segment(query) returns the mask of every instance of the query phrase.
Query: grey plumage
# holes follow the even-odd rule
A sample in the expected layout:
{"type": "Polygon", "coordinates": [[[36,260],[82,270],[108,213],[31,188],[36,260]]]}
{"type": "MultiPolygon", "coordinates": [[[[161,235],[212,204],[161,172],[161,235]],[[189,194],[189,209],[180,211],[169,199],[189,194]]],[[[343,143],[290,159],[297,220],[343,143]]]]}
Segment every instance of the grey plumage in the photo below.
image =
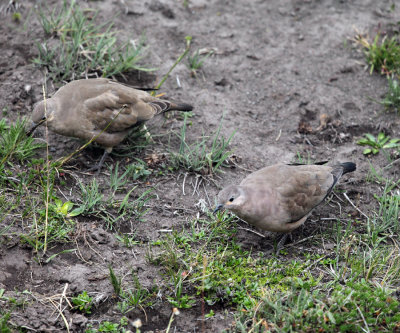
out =
{"type": "Polygon", "coordinates": [[[343,174],[356,170],[356,165],[350,161],[332,166],[320,165],[291,165],[279,164],[266,167],[250,174],[238,185],[231,185],[225,188],[219,193],[217,209],[228,209],[247,222],[261,229],[277,232],[290,232],[303,224],[313,209],[321,203],[332,190],[337,182],[343,174]]]}
{"type": "Polygon", "coordinates": [[[35,124],[30,132],[45,121],[49,129],[61,135],[78,138],[88,141],[93,140],[105,148],[106,152],[109,152],[124,139],[133,127],[146,121],[158,114],[173,110],[184,111],[190,111],[194,108],[188,104],[177,104],[151,96],[149,93],[131,87],[105,78],[78,80],[69,83],[61,88],[49,99],[39,102],[35,107],[32,114],[32,120],[35,124]]]}

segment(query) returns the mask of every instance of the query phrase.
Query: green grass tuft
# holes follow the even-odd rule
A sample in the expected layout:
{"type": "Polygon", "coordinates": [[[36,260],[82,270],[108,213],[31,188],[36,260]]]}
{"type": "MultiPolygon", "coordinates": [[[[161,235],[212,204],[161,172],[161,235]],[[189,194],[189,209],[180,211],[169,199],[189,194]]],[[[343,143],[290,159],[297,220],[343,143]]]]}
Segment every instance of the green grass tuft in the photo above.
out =
{"type": "Polygon", "coordinates": [[[400,88],[398,80],[391,77],[388,77],[388,91],[384,99],[382,99],[379,103],[383,105],[388,109],[394,109],[397,113],[400,107],[400,88]]]}
{"type": "Polygon", "coordinates": [[[228,148],[231,141],[235,133],[234,131],[227,140],[221,135],[222,121],[213,136],[207,136],[203,135],[198,143],[189,144],[186,139],[187,133],[187,114],[185,114],[182,128],[178,136],[180,143],[179,151],[177,152],[170,151],[170,161],[172,169],[179,169],[181,168],[190,172],[199,173],[205,175],[210,175],[220,170],[220,168],[226,165],[226,161],[232,152],[228,148]]]}
{"type": "Polygon", "coordinates": [[[202,67],[204,62],[207,58],[213,54],[213,51],[209,51],[209,52],[203,55],[201,55],[199,50],[196,50],[193,54],[188,56],[188,61],[187,65],[190,70],[193,77],[196,77],[198,72],[202,67]]]}
{"type": "Polygon", "coordinates": [[[372,155],[378,154],[381,150],[395,148],[400,148],[400,138],[391,138],[382,132],[380,132],[377,137],[375,137],[369,133],[364,134],[365,138],[363,138],[357,141],[357,144],[369,147],[364,149],[363,154],[365,155],[374,154],[372,155]]]}
{"type": "Polygon", "coordinates": [[[364,281],[350,282],[345,285],[338,284],[330,291],[310,291],[304,288],[294,288],[288,292],[275,292],[265,289],[265,294],[260,300],[256,307],[257,311],[242,311],[237,314],[235,326],[228,332],[246,332],[250,330],[254,332],[314,332],[316,327],[322,332],[364,332],[391,331],[396,328],[400,320],[400,313],[398,309],[400,303],[392,297],[393,291],[370,284],[364,281]]]}
{"type": "Polygon", "coordinates": [[[16,160],[19,162],[23,162],[29,159],[34,155],[36,150],[40,148],[44,147],[44,144],[38,144],[34,142],[34,139],[26,135],[26,119],[17,119],[15,123],[8,126],[3,118],[0,122],[0,165],[2,165],[7,161],[16,160]]]}
{"type": "Polygon", "coordinates": [[[83,11],[75,1],[71,1],[70,5],[64,0],[62,7],[55,10],[51,13],[39,8],[38,18],[48,39],[37,44],[39,56],[32,61],[39,66],[46,68],[51,78],[56,81],[69,81],[90,76],[110,77],[130,70],[151,71],[155,69],[141,66],[137,64],[143,59],[145,50],[143,35],[137,43],[131,41],[120,43],[117,39],[117,32],[112,30],[113,24],[109,22],[97,23],[97,12],[88,9],[83,11]]]}
{"type": "Polygon", "coordinates": [[[362,36],[357,36],[356,41],[364,47],[364,51],[366,58],[366,60],[370,67],[370,73],[372,74],[374,70],[386,75],[400,74],[400,45],[398,41],[398,37],[396,36],[389,38],[386,36],[380,40],[380,36],[381,35],[377,34],[371,44],[368,39],[362,36]]]}
{"type": "Polygon", "coordinates": [[[93,302],[93,298],[89,296],[87,292],[83,290],[83,292],[75,297],[72,297],[71,301],[77,310],[83,313],[90,314],[93,302]]]}

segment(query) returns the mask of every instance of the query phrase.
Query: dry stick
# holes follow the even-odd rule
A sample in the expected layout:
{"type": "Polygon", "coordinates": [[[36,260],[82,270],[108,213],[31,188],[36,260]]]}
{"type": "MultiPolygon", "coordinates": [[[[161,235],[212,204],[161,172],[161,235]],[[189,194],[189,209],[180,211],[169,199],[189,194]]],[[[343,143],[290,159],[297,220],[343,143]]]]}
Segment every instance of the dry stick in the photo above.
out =
{"type": "Polygon", "coordinates": [[[263,238],[266,238],[266,236],[256,231],[251,229],[238,226],[238,229],[253,233],[263,238]]]}
{"type": "Polygon", "coordinates": [[[383,168],[383,170],[384,170],[397,163],[400,162],[400,158],[399,158],[395,160],[390,163],[383,168]]]}
{"type": "Polygon", "coordinates": [[[286,247],[292,247],[299,244],[304,242],[315,237],[315,235],[310,235],[312,236],[309,236],[298,241],[297,242],[286,245],[286,247]]]}
{"type": "MultiPolygon", "coordinates": [[[[48,224],[48,217],[50,194],[50,168],[49,155],[48,134],[48,129],[47,122],[45,127],[46,147],[46,162],[47,160],[46,167],[47,178],[46,183],[46,192],[45,213],[45,232],[44,247],[43,252],[46,253],[47,249],[48,224]]],[[[42,90],[43,94],[44,104],[45,117],[47,118],[47,102],[45,88],[43,84],[42,86],[42,90]]],[[[36,252],[37,250],[37,241],[36,243],[36,252]]]]}
{"type": "MultiPolygon", "coordinates": [[[[36,209],[32,209],[33,219],[36,235],[40,234],[39,233],[38,225],[36,215],[36,209]]],[[[33,199],[29,195],[30,202],[31,200],[32,207],[34,207],[33,199]]],[[[23,184],[24,187],[26,191],[26,193],[30,193],[29,192],[25,184],[23,184]]],[[[37,241],[36,243],[36,252],[37,250],[37,241]]],[[[12,211],[10,211],[6,213],[8,214],[12,211]]]]}
{"type": "Polygon", "coordinates": [[[354,301],[354,305],[355,304],[358,311],[361,317],[366,328],[367,329],[363,329],[361,326],[361,328],[364,332],[368,332],[368,333],[370,332],[369,327],[362,312],[357,304],[354,301]]]}
{"type": "Polygon", "coordinates": [[[202,330],[202,333],[206,332],[205,331],[205,325],[204,327],[205,320],[205,305],[204,298],[205,280],[207,264],[207,256],[205,255],[203,255],[203,270],[202,287],[201,292],[202,296],[201,301],[201,306],[202,322],[201,326],[202,330]]]}
{"type": "Polygon", "coordinates": [[[212,207],[211,202],[208,195],[206,188],[206,187],[203,182],[203,186],[204,190],[208,203],[211,208],[211,205],[212,207]]]}
{"type": "MultiPolygon", "coordinates": [[[[259,301],[254,310],[253,320],[253,324],[256,320],[256,316],[259,309],[264,302],[265,301],[259,301]]],[[[257,326],[253,326],[253,330],[255,327],[257,326]]],[[[258,325],[258,324],[259,323],[255,324],[258,325]]],[[[264,292],[263,293],[264,295],[264,292]]]]}
{"type": "Polygon", "coordinates": [[[75,241],[77,248],[77,252],[76,256],[86,263],[89,264],[90,264],[83,256],[79,248],[78,241],[77,243],[77,239],[75,239],[75,241]]]}
{"type": "Polygon", "coordinates": [[[185,197],[185,183],[187,175],[187,172],[186,174],[185,172],[183,181],[182,186],[182,192],[185,197]]]}
{"type": "Polygon", "coordinates": [[[354,204],[349,198],[346,193],[343,193],[343,195],[348,201],[352,206],[354,208],[368,220],[369,218],[366,214],[362,212],[359,208],[354,205],[354,204]]]}
{"type": "Polygon", "coordinates": [[[280,128],[279,133],[276,139],[275,140],[275,141],[279,141],[280,138],[282,133],[282,128],[281,130],[280,128]]]}
{"type": "Polygon", "coordinates": [[[201,179],[197,174],[196,177],[196,181],[194,187],[194,189],[192,195],[193,197],[196,192],[198,193],[197,189],[199,185],[200,185],[202,180],[201,179]],[[200,184],[199,182],[200,179],[200,184]]]}
{"type": "Polygon", "coordinates": [[[177,308],[173,308],[172,313],[170,317],[170,319],[165,333],[169,333],[171,327],[172,321],[173,323],[174,316],[179,314],[179,310],[177,308]]]}
{"type": "Polygon", "coordinates": [[[54,306],[59,313],[63,319],[65,325],[68,333],[70,332],[68,322],[64,315],[62,311],[62,309],[59,309],[55,302],[51,299],[49,299],[50,303],[54,306]]]}
{"type": "Polygon", "coordinates": [[[262,323],[264,319],[262,319],[258,321],[254,327],[253,325],[253,328],[249,331],[247,332],[249,333],[253,332],[256,327],[262,323]]]}
{"type": "Polygon", "coordinates": [[[72,304],[71,304],[66,296],[66,291],[69,285],[68,284],[67,282],[66,284],[63,291],[62,296],[60,299],[60,307],[61,309],[62,298],[64,298],[70,307],[73,308],[72,304]]]}

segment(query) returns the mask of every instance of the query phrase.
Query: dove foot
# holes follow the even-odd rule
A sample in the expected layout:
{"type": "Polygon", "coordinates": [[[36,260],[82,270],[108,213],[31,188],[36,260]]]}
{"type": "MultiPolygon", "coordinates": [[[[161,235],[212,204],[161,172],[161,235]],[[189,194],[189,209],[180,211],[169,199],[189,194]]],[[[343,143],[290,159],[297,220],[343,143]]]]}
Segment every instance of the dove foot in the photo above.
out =
{"type": "Polygon", "coordinates": [[[95,165],[87,170],[87,171],[92,172],[92,171],[96,171],[95,175],[99,175],[100,172],[105,160],[109,154],[110,153],[106,150],[104,150],[104,152],[99,162],[95,165]]]}
{"type": "Polygon", "coordinates": [[[276,250],[275,254],[278,255],[280,251],[281,250],[283,249],[285,244],[288,239],[288,237],[291,242],[292,240],[292,234],[290,233],[284,233],[280,235],[275,239],[275,243],[277,241],[275,250],[276,250]]]}

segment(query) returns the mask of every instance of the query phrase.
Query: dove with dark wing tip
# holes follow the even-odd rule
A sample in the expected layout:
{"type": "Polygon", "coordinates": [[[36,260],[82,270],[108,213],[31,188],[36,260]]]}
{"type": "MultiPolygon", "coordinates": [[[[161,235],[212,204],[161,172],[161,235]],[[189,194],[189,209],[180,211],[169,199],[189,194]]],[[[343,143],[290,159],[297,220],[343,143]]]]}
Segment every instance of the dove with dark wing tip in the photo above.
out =
{"type": "Polygon", "coordinates": [[[250,174],[238,185],[231,185],[223,189],[218,195],[218,203],[215,211],[222,209],[230,210],[243,220],[261,229],[269,231],[288,233],[302,225],[315,207],[319,205],[329,194],[342,175],[356,170],[356,166],[352,161],[331,166],[321,165],[291,165],[279,164],[266,167],[250,174]]]}
{"type": "Polygon", "coordinates": [[[152,118],[156,115],[173,110],[182,111],[190,111],[194,108],[188,104],[176,104],[169,101],[157,98],[144,91],[104,78],[76,80],[62,87],[50,98],[37,103],[33,111],[32,118],[34,125],[28,134],[32,134],[36,127],[46,122],[49,129],[56,133],[66,136],[78,138],[89,141],[93,140],[105,148],[105,152],[98,165],[92,169],[100,169],[108,153],[125,138],[132,128],[152,118]]]}

